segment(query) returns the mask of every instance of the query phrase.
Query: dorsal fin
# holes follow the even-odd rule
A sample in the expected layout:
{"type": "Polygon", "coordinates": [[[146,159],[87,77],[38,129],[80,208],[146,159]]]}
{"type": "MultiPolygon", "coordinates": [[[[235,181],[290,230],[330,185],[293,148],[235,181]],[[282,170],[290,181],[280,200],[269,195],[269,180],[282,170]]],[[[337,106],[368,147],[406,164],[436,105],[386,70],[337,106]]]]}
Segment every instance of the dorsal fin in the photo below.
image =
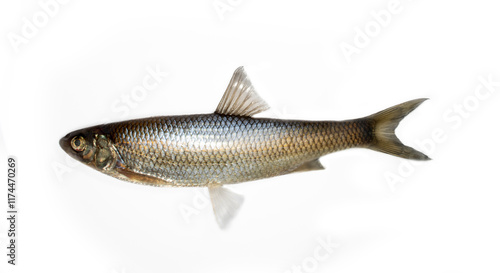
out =
{"type": "Polygon", "coordinates": [[[222,98],[215,112],[215,113],[227,115],[247,116],[251,116],[269,109],[269,107],[265,101],[257,94],[252,85],[242,66],[236,69],[222,98]]]}

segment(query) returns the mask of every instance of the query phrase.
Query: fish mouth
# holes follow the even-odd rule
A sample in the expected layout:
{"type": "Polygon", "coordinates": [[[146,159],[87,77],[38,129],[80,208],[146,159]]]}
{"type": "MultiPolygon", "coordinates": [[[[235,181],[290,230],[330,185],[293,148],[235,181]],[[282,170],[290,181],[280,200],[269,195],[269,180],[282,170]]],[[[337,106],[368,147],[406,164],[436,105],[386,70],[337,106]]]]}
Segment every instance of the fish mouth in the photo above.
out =
{"type": "Polygon", "coordinates": [[[59,144],[62,149],[66,152],[68,153],[68,148],[70,147],[69,142],[69,140],[70,134],[67,134],[67,135],[63,137],[59,140],[59,144]]]}

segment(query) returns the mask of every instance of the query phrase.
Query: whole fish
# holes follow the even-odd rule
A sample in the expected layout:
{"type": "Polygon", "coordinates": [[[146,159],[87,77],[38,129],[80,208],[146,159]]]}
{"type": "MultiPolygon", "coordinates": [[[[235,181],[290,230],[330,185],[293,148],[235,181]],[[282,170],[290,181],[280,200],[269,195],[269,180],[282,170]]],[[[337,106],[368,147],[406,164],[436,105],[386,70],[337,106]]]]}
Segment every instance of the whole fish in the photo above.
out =
{"type": "Polygon", "coordinates": [[[354,147],[362,147],[409,159],[420,160],[429,160],[427,156],[422,153],[402,144],[395,134],[395,129],[403,118],[421,104],[425,99],[411,100],[363,118],[343,121],[316,121],[255,118],[251,116],[269,109],[268,105],[258,96],[243,68],[239,67],[235,72],[215,112],[210,114],[152,117],[100,125],[78,130],[68,134],[60,140],[60,145],[70,156],[100,172],[125,181],[154,186],[193,187],[208,187],[211,199],[218,224],[222,227],[232,218],[242,202],[241,196],[226,189],[223,185],[237,183],[271,177],[295,172],[325,169],[319,161],[320,157],[333,152],[354,147]]]}

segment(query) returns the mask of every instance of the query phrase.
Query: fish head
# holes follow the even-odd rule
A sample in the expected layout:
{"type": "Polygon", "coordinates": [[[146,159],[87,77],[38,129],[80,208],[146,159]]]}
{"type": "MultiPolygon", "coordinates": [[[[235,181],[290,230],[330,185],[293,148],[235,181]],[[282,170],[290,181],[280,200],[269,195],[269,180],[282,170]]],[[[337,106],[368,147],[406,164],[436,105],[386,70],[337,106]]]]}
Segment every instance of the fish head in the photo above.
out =
{"type": "Polygon", "coordinates": [[[114,169],[119,159],[119,155],[110,137],[106,134],[103,131],[99,126],[77,130],[70,133],[60,139],[59,143],[61,147],[68,155],[92,168],[102,172],[108,172],[114,169]]]}

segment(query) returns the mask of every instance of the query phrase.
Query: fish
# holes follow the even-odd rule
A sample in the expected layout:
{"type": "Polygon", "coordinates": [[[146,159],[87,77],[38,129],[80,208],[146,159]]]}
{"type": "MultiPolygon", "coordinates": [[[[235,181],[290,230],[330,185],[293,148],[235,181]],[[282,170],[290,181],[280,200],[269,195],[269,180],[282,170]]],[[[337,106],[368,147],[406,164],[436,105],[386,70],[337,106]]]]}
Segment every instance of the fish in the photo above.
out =
{"type": "Polygon", "coordinates": [[[235,71],[221,100],[214,113],[202,114],[151,117],[104,124],[81,129],[71,132],[60,139],[60,146],[68,155],[95,170],[118,179],[139,184],[160,187],[207,187],[217,223],[222,229],[233,219],[243,202],[243,196],[223,186],[299,172],[325,169],[318,159],[328,154],[350,148],[365,148],[412,160],[430,160],[428,156],[402,143],[395,134],[395,130],[402,119],[424,102],[425,98],[411,100],[362,118],[340,121],[325,121],[291,120],[253,117],[257,114],[269,109],[268,105],[257,93],[243,67],[239,67],[235,71]]]}

